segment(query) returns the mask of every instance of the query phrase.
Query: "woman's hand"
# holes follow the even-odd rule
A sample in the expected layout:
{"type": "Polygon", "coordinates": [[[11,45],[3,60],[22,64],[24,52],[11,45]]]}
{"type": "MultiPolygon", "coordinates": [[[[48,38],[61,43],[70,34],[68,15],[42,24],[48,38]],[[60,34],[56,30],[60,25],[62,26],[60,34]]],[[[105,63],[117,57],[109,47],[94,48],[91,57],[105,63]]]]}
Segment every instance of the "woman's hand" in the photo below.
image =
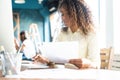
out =
{"type": "Polygon", "coordinates": [[[40,62],[46,64],[44,63],[48,64],[49,62],[49,60],[41,55],[39,54],[37,54],[37,55],[33,57],[33,61],[36,62],[40,62]]]}
{"type": "Polygon", "coordinates": [[[73,64],[79,68],[80,69],[93,68],[91,66],[91,62],[89,60],[85,59],[71,59],[70,58],[69,63],[73,64]]]}

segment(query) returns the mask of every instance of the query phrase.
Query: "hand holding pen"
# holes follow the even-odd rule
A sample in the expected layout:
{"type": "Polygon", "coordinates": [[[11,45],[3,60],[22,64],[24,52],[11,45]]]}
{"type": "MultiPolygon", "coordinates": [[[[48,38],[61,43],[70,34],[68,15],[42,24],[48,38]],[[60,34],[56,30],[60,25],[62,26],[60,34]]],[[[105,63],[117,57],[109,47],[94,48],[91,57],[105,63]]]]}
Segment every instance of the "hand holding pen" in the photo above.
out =
{"type": "Polygon", "coordinates": [[[50,63],[49,62],[49,60],[41,55],[42,54],[38,54],[36,55],[31,59],[35,62],[40,62],[46,64],[50,63]]]}

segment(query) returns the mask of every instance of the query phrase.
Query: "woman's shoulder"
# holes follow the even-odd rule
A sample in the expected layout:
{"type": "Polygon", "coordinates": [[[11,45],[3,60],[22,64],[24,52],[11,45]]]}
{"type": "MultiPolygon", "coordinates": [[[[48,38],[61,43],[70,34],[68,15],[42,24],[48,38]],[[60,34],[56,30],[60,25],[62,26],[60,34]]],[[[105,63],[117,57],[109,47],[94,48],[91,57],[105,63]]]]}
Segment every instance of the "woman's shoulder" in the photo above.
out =
{"type": "Polygon", "coordinates": [[[96,32],[90,32],[87,36],[88,39],[91,40],[89,39],[97,38],[98,37],[96,32]]]}

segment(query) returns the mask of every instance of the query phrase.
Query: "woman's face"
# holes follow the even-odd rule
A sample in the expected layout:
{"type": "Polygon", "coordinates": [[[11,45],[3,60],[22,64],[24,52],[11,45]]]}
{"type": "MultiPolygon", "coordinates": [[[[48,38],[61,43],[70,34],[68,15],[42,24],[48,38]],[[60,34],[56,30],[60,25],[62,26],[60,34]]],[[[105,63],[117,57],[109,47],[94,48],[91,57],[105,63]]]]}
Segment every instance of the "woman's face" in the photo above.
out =
{"type": "Polygon", "coordinates": [[[61,8],[60,10],[62,19],[66,27],[70,27],[70,19],[68,15],[68,14],[65,9],[61,8]]]}

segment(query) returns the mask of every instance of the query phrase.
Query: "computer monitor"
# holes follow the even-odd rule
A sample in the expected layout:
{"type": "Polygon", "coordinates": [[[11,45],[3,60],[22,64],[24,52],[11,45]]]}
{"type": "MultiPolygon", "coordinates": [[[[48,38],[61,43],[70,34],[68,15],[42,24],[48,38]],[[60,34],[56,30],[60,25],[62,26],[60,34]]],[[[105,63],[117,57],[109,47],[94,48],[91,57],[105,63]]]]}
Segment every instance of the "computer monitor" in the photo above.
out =
{"type": "Polygon", "coordinates": [[[14,37],[13,33],[14,35],[13,30],[13,24],[12,9],[12,5],[11,0],[0,0],[0,19],[1,17],[0,24],[0,46],[3,45],[1,46],[5,46],[4,47],[7,52],[11,52],[15,51],[14,42],[14,37]]]}

